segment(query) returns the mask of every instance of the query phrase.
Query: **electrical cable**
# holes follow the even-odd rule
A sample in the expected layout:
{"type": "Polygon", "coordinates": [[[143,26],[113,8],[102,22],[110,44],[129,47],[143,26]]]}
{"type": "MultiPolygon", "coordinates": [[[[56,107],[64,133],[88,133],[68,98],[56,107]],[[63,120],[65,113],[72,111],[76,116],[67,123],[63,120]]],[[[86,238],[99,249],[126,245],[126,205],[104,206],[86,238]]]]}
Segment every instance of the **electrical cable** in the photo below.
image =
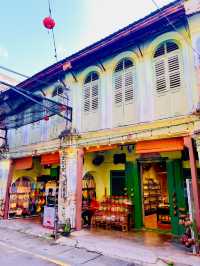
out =
{"type": "MultiPolygon", "coordinates": [[[[68,144],[64,145],[63,148],[68,147],[77,147],[77,145],[78,145],[83,148],[84,148],[91,145],[92,147],[100,145],[103,146],[103,145],[107,145],[108,141],[113,140],[117,141],[109,144],[114,145],[121,145],[119,139],[123,137],[127,137],[130,135],[137,135],[141,133],[149,132],[153,133],[154,129],[147,129],[145,130],[141,130],[137,132],[129,134],[122,135],[111,137],[105,137],[100,139],[100,142],[98,141],[95,142],[95,139],[94,141],[90,143],[87,139],[87,141],[80,142],[78,143],[68,144]]],[[[172,127],[178,127],[181,125],[185,125],[186,123],[189,127],[189,125],[194,125],[194,123],[190,121],[191,122],[189,122],[180,123],[176,125],[172,125],[172,127]]],[[[135,144],[134,139],[132,140],[134,141],[129,140],[125,145],[128,145],[135,144]]],[[[39,152],[41,153],[45,151],[49,151],[49,148],[41,148],[39,152]]],[[[19,153],[22,151],[10,151],[9,154],[14,154],[19,153]]],[[[59,149],[60,149],[60,147],[55,146],[50,148],[52,149],[50,150],[59,149]]],[[[167,127],[165,126],[161,126],[160,129],[165,128],[167,127]]],[[[49,140],[45,141],[48,142],[48,141],[49,140]]],[[[183,137],[183,132],[182,135],[183,137]]],[[[46,146],[45,144],[44,147],[46,146]]],[[[151,135],[152,137],[152,134],[151,135]]]]}
{"type": "MultiPolygon", "coordinates": [[[[193,51],[194,52],[200,57],[200,53],[194,48],[189,40],[190,39],[191,41],[190,35],[189,37],[189,33],[187,33],[188,37],[187,39],[183,34],[180,33],[176,27],[166,15],[164,15],[164,17],[167,21],[172,27],[181,37],[185,39],[185,40],[189,45],[193,51]]],[[[161,8],[155,0],[150,0],[155,6],[160,13],[162,13],[162,9],[161,8]]],[[[182,1],[183,0],[180,0],[180,3],[183,4],[182,1]]]]}
{"type": "MultiPolygon", "coordinates": [[[[55,36],[53,28],[52,27],[51,32],[52,38],[54,50],[54,54],[55,52],[54,56],[56,60],[56,62],[58,62],[58,58],[56,45],[55,36]]],[[[49,11],[49,15],[52,19],[52,12],[50,0],[48,0],[48,7],[49,11]]]]}
{"type": "MultiPolygon", "coordinates": [[[[11,69],[7,67],[5,67],[1,65],[0,64],[0,69],[1,69],[10,73],[15,74],[22,77],[29,79],[31,78],[31,77],[21,73],[17,71],[11,69]]],[[[47,82],[40,79],[35,79],[33,80],[37,82],[41,85],[45,85],[48,86],[51,84],[47,82]]],[[[59,79],[58,81],[61,83],[66,91],[69,91],[69,88],[66,87],[66,85],[63,80],[59,79]]],[[[67,96],[68,95],[64,96],[61,94],[57,95],[61,98],[66,100],[69,101],[69,97],[67,96]]],[[[43,90],[40,91],[43,93],[44,97],[45,95],[45,94],[43,90]]]]}
{"type": "MultiPolygon", "coordinates": [[[[25,91],[21,88],[17,86],[12,85],[6,82],[0,80],[0,84],[10,87],[10,89],[21,95],[30,100],[43,107],[47,110],[54,113],[55,114],[65,119],[65,120],[69,120],[69,118],[61,114],[56,111],[51,109],[47,106],[43,105],[43,104],[27,94],[32,94],[29,92],[25,91]]],[[[57,102],[52,101],[52,100],[45,98],[41,96],[36,96],[38,97],[46,100],[56,104],[56,103],[57,102]]],[[[61,104],[59,103],[57,103],[57,104],[61,104]]],[[[69,108],[68,106],[67,108],[69,108]]]]}

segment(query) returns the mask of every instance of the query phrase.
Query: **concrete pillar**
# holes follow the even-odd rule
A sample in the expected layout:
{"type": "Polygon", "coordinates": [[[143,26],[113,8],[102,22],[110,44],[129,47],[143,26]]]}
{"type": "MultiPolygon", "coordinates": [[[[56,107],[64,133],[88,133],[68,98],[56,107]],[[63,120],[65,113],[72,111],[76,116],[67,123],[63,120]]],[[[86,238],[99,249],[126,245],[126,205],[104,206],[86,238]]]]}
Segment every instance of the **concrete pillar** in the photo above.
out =
{"type": "Polygon", "coordinates": [[[3,193],[4,203],[4,213],[3,217],[4,219],[8,219],[9,205],[9,194],[10,188],[12,181],[13,172],[14,168],[14,164],[13,160],[2,160],[0,163],[0,167],[2,176],[1,177],[3,181],[4,185],[5,184],[3,189],[4,189],[3,193]]]}
{"type": "Polygon", "coordinates": [[[58,215],[59,221],[64,222],[67,220],[65,219],[70,219],[72,229],[76,227],[76,200],[77,178],[77,172],[78,166],[77,168],[78,163],[77,158],[77,149],[75,148],[70,147],[64,149],[60,151],[60,175],[59,186],[58,207],[58,215]]]}
{"type": "MultiPolygon", "coordinates": [[[[191,170],[192,184],[193,200],[194,206],[194,211],[195,219],[198,231],[200,231],[200,192],[198,188],[197,170],[196,166],[196,162],[194,154],[194,150],[191,137],[189,136],[184,138],[184,143],[187,148],[188,148],[189,154],[190,166],[191,170]]],[[[200,141],[199,143],[199,149],[197,144],[197,149],[200,159],[200,141]]],[[[198,141],[197,142],[198,144],[198,141]]]]}
{"type": "Polygon", "coordinates": [[[82,226],[82,219],[81,215],[82,211],[82,186],[83,168],[83,159],[84,153],[82,149],[79,149],[77,152],[77,160],[78,158],[77,165],[77,182],[76,199],[76,228],[77,230],[81,230],[82,226]]]}

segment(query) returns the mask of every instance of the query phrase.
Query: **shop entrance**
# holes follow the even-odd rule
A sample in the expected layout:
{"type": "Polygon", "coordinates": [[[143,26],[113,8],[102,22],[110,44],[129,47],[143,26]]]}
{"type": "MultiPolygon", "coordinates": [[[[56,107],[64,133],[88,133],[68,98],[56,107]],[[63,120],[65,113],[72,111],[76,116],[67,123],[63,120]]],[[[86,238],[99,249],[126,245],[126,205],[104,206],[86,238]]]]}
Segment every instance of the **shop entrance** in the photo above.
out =
{"type": "Polygon", "coordinates": [[[14,170],[11,185],[9,189],[9,201],[8,218],[28,218],[30,221],[32,217],[34,221],[41,223],[46,227],[53,228],[57,210],[58,200],[59,178],[60,169],[59,162],[59,156],[58,151],[57,153],[45,154],[41,156],[35,157],[28,157],[24,158],[16,159],[14,163],[14,170]]]}
{"type": "Polygon", "coordinates": [[[146,228],[157,229],[167,230],[171,230],[171,219],[170,214],[169,195],[167,177],[167,171],[166,162],[149,162],[147,163],[142,163],[142,189],[143,195],[144,225],[146,228]]]}
{"type": "Polygon", "coordinates": [[[122,196],[126,195],[126,191],[125,190],[126,186],[126,182],[125,171],[116,170],[112,170],[110,174],[111,182],[110,187],[111,191],[111,195],[114,196],[122,196]]]}

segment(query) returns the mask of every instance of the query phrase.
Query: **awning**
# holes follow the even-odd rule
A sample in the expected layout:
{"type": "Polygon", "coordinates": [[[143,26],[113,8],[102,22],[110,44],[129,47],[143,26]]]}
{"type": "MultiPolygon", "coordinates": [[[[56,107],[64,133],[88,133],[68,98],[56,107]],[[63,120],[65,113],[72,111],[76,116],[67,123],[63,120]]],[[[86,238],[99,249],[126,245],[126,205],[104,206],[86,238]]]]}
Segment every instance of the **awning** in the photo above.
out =
{"type": "Polygon", "coordinates": [[[100,151],[106,151],[114,149],[118,147],[117,145],[103,145],[101,146],[94,146],[87,148],[85,148],[85,152],[88,153],[100,151]]]}
{"type": "Polygon", "coordinates": [[[58,164],[60,163],[60,159],[59,152],[54,152],[56,153],[51,153],[42,155],[41,158],[41,165],[45,165],[58,164]]]}
{"type": "Polygon", "coordinates": [[[33,164],[32,157],[27,157],[23,158],[17,159],[15,161],[15,170],[20,170],[31,169],[33,164]]]}
{"type": "Polygon", "coordinates": [[[180,151],[184,149],[184,142],[183,138],[172,138],[168,139],[164,139],[156,140],[144,141],[136,143],[136,153],[139,154],[149,153],[158,152],[176,151],[180,151]]]}

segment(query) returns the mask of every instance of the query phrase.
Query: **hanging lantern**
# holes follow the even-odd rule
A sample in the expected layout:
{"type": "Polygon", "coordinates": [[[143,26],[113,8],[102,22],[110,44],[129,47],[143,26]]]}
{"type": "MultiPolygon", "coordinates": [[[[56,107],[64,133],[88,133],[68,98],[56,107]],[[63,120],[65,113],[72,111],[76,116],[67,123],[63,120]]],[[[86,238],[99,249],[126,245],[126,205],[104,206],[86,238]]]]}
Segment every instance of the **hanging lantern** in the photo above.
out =
{"type": "Polygon", "coordinates": [[[49,116],[45,115],[44,118],[45,121],[48,121],[49,120],[49,116]]]}
{"type": "Polygon", "coordinates": [[[61,112],[66,111],[66,106],[65,105],[61,105],[60,108],[60,110],[61,112]]]}
{"type": "Polygon", "coordinates": [[[49,29],[49,30],[54,28],[55,26],[55,21],[49,16],[50,17],[45,17],[43,20],[43,24],[45,28],[49,29]]]}

